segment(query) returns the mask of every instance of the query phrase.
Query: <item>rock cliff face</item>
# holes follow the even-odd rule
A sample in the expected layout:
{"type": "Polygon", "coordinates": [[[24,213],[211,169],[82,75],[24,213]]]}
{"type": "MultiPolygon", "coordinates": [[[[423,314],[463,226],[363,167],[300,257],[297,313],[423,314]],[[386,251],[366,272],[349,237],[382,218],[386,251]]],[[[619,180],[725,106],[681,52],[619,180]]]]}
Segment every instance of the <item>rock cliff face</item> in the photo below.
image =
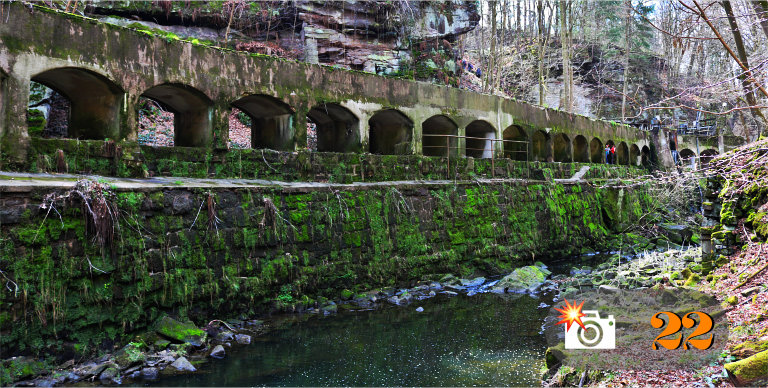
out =
{"type": "MultiPolygon", "coordinates": [[[[139,23],[148,28],[160,30],[185,38],[192,37],[234,47],[243,50],[304,60],[314,63],[323,63],[382,74],[390,74],[413,68],[413,51],[420,44],[432,42],[450,47],[459,35],[469,32],[477,26],[480,16],[475,2],[450,0],[437,2],[411,1],[295,1],[246,2],[242,1],[214,2],[101,2],[89,7],[86,12],[112,23],[125,25],[139,23]]],[[[446,53],[454,58],[456,53],[446,53]]]]}

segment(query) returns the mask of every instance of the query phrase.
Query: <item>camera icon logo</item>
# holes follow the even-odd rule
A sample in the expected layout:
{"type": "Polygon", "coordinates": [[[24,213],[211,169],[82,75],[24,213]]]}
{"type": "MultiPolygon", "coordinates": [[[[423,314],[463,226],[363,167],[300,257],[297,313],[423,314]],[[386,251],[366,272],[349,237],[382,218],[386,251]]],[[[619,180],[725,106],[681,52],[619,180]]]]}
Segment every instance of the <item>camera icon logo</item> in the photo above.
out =
{"type": "Polygon", "coordinates": [[[583,310],[584,315],[581,319],[583,326],[578,325],[574,325],[574,330],[569,330],[569,327],[564,327],[565,331],[565,349],[615,349],[615,320],[613,315],[609,315],[608,318],[601,318],[597,310],[583,310]]]}

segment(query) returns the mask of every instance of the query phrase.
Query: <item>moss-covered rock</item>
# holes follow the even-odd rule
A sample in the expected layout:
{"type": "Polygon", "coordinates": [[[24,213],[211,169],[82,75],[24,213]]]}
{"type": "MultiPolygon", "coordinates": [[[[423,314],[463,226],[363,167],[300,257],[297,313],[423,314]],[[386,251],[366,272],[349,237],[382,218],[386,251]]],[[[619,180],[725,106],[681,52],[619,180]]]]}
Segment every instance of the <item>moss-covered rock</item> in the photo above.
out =
{"type": "Polygon", "coordinates": [[[737,345],[732,348],[730,352],[733,357],[740,358],[747,358],[764,351],[768,351],[768,339],[764,340],[752,341],[747,341],[737,345]]]}
{"type": "Polygon", "coordinates": [[[139,343],[131,342],[114,354],[113,360],[122,370],[142,363],[146,361],[146,357],[142,350],[143,346],[139,343]]]}
{"type": "Polygon", "coordinates": [[[163,316],[155,325],[155,331],[159,334],[172,340],[189,344],[195,346],[203,346],[207,336],[206,332],[196,327],[193,323],[187,322],[181,322],[173,319],[167,316],[163,316]]]}
{"type": "Polygon", "coordinates": [[[737,297],[732,295],[732,296],[727,297],[725,300],[726,303],[730,305],[735,305],[738,303],[738,299],[737,297]]]}
{"type": "Polygon", "coordinates": [[[354,294],[351,290],[347,289],[345,289],[341,291],[341,299],[344,300],[351,300],[354,295],[354,294]]]}
{"type": "Polygon", "coordinates": [[[763,351],[745,359],[730,363],[724,366],[729,375],[737,385],[749,385],[756,386],[763,385],[768,382],[768,351],[763,351]]]}
{"type": "Polygon", "coordinates": [[[694,273],[689,276],[684,284],[685,287],[694,287],[698,285],[701,281],[701,278],[699,274],[695,273],[694,273]]]}
{"type": "Polygon", "coordinates": [[[545,280],[547,275],[538,266],[526,266],[517,269],[503,278],[495,285],[494,290],[498,292],[522,292],[536,289],[542,285],[545,280]]]}
{"type": "Polygon", "coordinates": [[[545,366],[550,369],[558,365],[565,357],[563,350],[564,346],[564,343],[561,343],[554,347],[548,347],[545,354],[545,366]]]}

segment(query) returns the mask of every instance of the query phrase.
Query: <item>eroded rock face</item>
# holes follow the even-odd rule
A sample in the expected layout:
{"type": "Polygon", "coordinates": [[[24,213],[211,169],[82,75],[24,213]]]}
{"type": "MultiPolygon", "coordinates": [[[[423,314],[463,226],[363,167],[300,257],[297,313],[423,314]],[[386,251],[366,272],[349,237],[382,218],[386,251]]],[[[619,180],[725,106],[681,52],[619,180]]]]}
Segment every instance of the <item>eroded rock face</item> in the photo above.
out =
{"type": "Polygon", "coordinates": [[[471,2],[451,1],[453,2],[356,2],[352,3],[338,2],[301,2],[297,5],[299,18],[303,21],[302,29],[306,47],[305,60],[309,62],[333,63],[364,71],[388,74],[399,71],[403,63],[412,61],[411,54],[412,43],[438,39],[454,40],[455,36],[471,31],[477,25],[479,18],[475,4],[471,2]]]}
{"type": "Polygon", "coordinates": [[[182,38],[212,41],[219,45],[229,45],[241,50],[293,58],[313,63],[334,64],[357,70],[387,74],[395,73],[418,58],[412,58],[412,49],[423,42],[446,42],[450,46],[458,36],[474,29],[480,20],[476,2],[454,0],[441,2],[413,1],[307,1],[262,3],[252,6],[236,3],[231,23],[229,23],[229,7],[217,2],[201,3],[175,3],[165,7],[161,4],[110,2],[98,3],[88,11],[107,22],[128,26],[144,25],[145,29],[168,32],[182,38]]]}

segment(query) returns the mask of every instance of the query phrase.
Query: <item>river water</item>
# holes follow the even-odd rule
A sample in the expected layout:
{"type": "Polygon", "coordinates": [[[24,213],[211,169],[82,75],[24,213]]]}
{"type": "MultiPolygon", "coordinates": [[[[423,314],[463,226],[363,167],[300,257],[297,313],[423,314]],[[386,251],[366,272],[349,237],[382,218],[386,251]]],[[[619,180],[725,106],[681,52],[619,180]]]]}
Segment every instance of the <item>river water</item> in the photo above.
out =
{"type": "Polygon", "coordinates": [[[334,316],[289,320],[280,328],[254,338],[251,345],[229,352],[225,359],[212,361],[200,366],[200,373],[160,379],[154,384],[166,386],[470,386],[537,386],[546,348],[544,336],[540,333],[543,320],[551,298],[486,293],[470,296],[462,295],[451,297],[441,295],[402,307],[388,307],[373,311],[344,312],[334,316]],[[417,312],[416,307],[424,307],[424,312],[417,312]]]}

